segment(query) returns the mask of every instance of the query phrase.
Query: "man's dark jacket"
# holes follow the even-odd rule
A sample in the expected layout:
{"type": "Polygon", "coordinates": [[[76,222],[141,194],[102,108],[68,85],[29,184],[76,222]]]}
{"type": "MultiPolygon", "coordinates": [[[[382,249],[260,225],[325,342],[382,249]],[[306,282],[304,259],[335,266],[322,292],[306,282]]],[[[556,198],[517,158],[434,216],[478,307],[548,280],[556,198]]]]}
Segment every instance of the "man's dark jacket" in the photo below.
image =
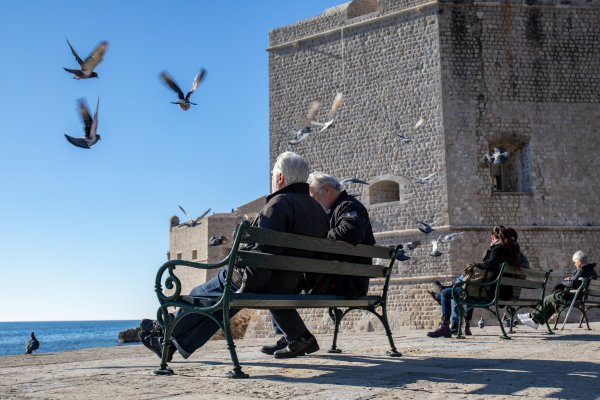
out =
{"type": "MultiPolygon", "coordinates": [[[[360,244],[372,245],[376,243],[366,207],[352,196],[348,195],[346,191],[342,191],[330,209],[329,218],[329,231],[326,237],[330,239],[348,242],[355,245],[360,244]]],[[[319,285],[314,287],[312,293],[319,292],[342,295],[351,298],[357,298],[366,295],[368,291],[369,277],[346,276],[340,275],[325,275],[319,285]]],[[[366,264],[371,264],[372,258],[332,255],[331,259],[348,262],[366,264]]]]}
{"type": "MultiPolygon", "coordinates": [[[[266,204],[251,225],[263,228],[284,232],[323,238],[327,236],[329,226],[326,215],[321,207],[309,194],[309,186],[305,183],[293,183],[268,196],[266,204]]],[[[290,293],[297,293],[300,289],[302,278],[302,272],[268,270],[250,267],[245,267],[242,282],[243,292],[290,293]]],[[[302,250],[282,248],[271,246],[259,245],[252,248],[256,250],[268,253],[310,257],[314,256],[314,252],[302,250]]]]}

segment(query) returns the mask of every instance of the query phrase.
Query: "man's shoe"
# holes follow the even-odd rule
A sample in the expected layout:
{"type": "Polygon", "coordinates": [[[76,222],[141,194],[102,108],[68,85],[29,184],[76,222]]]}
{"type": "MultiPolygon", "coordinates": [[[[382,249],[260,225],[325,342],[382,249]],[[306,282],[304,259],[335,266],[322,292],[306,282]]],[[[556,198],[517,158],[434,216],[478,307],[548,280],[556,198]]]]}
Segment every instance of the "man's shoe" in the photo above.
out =
{"type": "Polygon", "coordinates": [[[288,342],[286,347],[280,350],[274,352],[274,358],[292,358],[313,353],[319,350],[319,346],[316,339],[316,338],[312,337],[308,339],[301,339],[288,342]]]}
{"type": "MultiPolygon", "coordinates": [[[[162,358],[163,342],[163,338],[147,333],[140,332],[140,338],[143,345],[156,354],[160,358],[162,358]]],[[[167,362],[170,362],[172,360],[175,348],[172,344],[169,348],[168,353],[167,362]]]]}
{"type": "Polygon", "coordinates": [[[519,320],[522,324],[526,325],[535,330],[537,330],[539,326],[539,324],[532,318],[531,314],[527,313],[523,314],[518,314],[517,316],[519,320]]]}
{"type": "Polygon", "coordinates": [[[160,325],[157,321],[148,319],[143,319],[140,324],[140,331],[146,333],[150,334],[154,336],[164,336],[164,333],[161,326],[160,325]]]}
{"type": "Polygon", "coordinates": [[[281,337],[276,343],[275,345],[269,346],[262,346],[260,350],[262,353],[270,355],[274,355],[275,352],[286,348],[288,344],[287,340],[283,337],[281,337]]]}

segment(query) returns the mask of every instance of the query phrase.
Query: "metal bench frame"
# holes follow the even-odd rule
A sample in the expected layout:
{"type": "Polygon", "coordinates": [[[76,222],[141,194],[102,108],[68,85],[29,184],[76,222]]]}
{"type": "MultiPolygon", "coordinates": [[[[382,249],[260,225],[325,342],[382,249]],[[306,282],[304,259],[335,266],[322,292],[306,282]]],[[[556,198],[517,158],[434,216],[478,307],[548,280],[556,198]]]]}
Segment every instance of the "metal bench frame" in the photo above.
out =
{"type": "Polygon", "coordinates": [[[587,315],[587,311],[593,308],[600,308],[600,282],[596,282],[589,278],[579,278],[582,282],[577,290],[572,290],[567,291],[574,296],[572,300],[567,300],[556,298],[557,310],[558,316],[553,327],[556,329],[561,315],[563,311],[567,310],[561,329],[563,331],[571,311],[574,308],[580,311],[581,315],[579,323],[579,328],[581,328],[584,320],[585,320],[588,330],[592,330],[591,329],[587,315]]]}
{"type": "Polygon", "coordinates": [[[157,272],[155,283],[155,289],[160,305],[157,314],[157,320],[164,330],[163,350],[160,367],[154,374],[167,375],[173,374],[167,363],[168,349],[172,345],[171,336],[176,324],[189,313],[201,314],[209,318],[223,330],[234,368],[226,375],[231,378],[247,378],[240,365],[230,327],[230,309],[250,308],[254,309],[327,308],[334,325],[333,343],[328,352],[333,353],[341,352],[337,345],[340,324],[345,315],[354,310],[365,310],[375,315],[381,322],[385,330],[391,349],[386,353],[393,357],[401,356],[394,344],[387,316],[387,296],[390,279],[397,253],[402,249],[402,245],[391,247],[359,245],[353,245],[343,242],[304,236],[252,227],[247,220],[237,226],[230,252],[223,260],[213,264],[206,264],[180,260],[174,260],[164,263],[157,272]],[[380,295],[370,295],[355,299],[348,299],[342,296],[326,295],[231,293],[232,273],[234,268],[241,268],[249,266],[265,269],[294,271],[315,273],[365,276],[384,279],[383,289],[380,295]],[[227,278],[223,295],[217,298],[200,298],[181,295],[182,284],[174,272],[177,266],[201,269],[227,268],[227,278]],[[313,258],[305,258],[240,250],[241,243],[258,243],[264,245],[313,251],[321,253],[384,259],[390,260],[387,266],[349,263],[313,258]],[[176,308],[181,310],[176,316],[168,312],[169,308],[176,308]],[[222,309],[222,319],[215,318],[214,313],[222,309]],[[169,294],[164,293],[163,282],[165,288],[169,290],[169,294]]]}
{"type": "MultiPolygon", "coordinates": [[[[518,273],[527,277],[521,278],[504,276],[505,273],[515,273],[507,262],[501,264],[499,274],[495,280],[487,282],[469,281],[463,281],[457,282],[453,285],[452,296],[456,303],[457,310],[459,315],[459,322],[457,339],[465,339],[462,330],[463,320],[467,310],[475,308],[483,308],[495,315],[502,331],[501,339],[511,340],[511,338],[506,332],[503,322],[500,317],[500,313],[499,308],[504,306],[510,318],[510,326],[509,333],[514,333],[513,326],[514,317],[519,309],[526,308],[540,308],[545,295],[545,288],[552,270],[545,271],[538,271],[530,269],[523,269],[518,273]],[[538,298],[526,298],[522,297],[523,292],[522,289],[518,296],[508,300],[502,300],[499,298],[501,286],[509,286],[513,288],[528,289],[541,289],[541,296],[538,298]],[[494,295],[489,301],[469,298],[466,289],[468,285],[483,286],[492,286],[494,295]]],[[[547,334],[554,334],[546,320],[547,334]]]]}

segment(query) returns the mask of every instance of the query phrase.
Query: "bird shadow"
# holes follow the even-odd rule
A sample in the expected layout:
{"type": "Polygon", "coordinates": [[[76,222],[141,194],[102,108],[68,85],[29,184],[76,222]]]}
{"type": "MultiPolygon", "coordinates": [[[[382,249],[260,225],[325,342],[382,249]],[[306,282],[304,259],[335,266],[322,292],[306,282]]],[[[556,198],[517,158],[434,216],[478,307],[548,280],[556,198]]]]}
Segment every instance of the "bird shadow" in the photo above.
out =
{"type": "MultiPolygon", "coordinates": [[[[310,376],[284,376],[276,373],[264,374],[258,372],[252,373],[252,378],[285,383],[306,383],[381,388],[401,388],[424,381],[455,384],[457,393],[476,395],[497,395],[501,396],[516,395],[521,391],[533,388],[548,388],[553,396],[564,398],[573,396],[572,389],[578,387],[589,387],[598,383],[600,376],[600,365],[590,362],[559,360],[525,360],[513,358],[495,358],[489,359],[433,357],[429,358],[390,358],[371,356],[340,355],[319,355],[300,359],[276,361],[260,361],[244,363],[241,367],[250,366],[260,368],[313,371],[318,372],[310,376]],[[312,357],[325,361],[332,360],[335,364],[311,363],[312,357]],[[475,385],[470,391],[466,385],[475,385]]],[[[212,366],[228,366],[226,362],[211,361],[197,363],[212,366]]],[[[596,398],[593,393],[585,393],[591,398],[596,398]]]]}

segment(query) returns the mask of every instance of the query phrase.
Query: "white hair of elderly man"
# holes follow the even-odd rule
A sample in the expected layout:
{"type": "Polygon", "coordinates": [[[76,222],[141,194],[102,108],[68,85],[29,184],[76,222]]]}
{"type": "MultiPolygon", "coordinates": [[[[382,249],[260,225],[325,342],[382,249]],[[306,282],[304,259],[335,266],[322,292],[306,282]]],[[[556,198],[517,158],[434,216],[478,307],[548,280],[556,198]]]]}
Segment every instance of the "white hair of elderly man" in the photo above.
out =
{"type": "Polygon", "coordinates": [[[305,159],[293,152],[288,151],[280,154],[277,158],[274,164],[272,172],[272,190],[273,192],[294,183],[306,183],[309,175],[309,166],[305,159]],[[278,174],[282,174],[284,181],[284,185],[278,188],[275,181],[278,174]]]}

